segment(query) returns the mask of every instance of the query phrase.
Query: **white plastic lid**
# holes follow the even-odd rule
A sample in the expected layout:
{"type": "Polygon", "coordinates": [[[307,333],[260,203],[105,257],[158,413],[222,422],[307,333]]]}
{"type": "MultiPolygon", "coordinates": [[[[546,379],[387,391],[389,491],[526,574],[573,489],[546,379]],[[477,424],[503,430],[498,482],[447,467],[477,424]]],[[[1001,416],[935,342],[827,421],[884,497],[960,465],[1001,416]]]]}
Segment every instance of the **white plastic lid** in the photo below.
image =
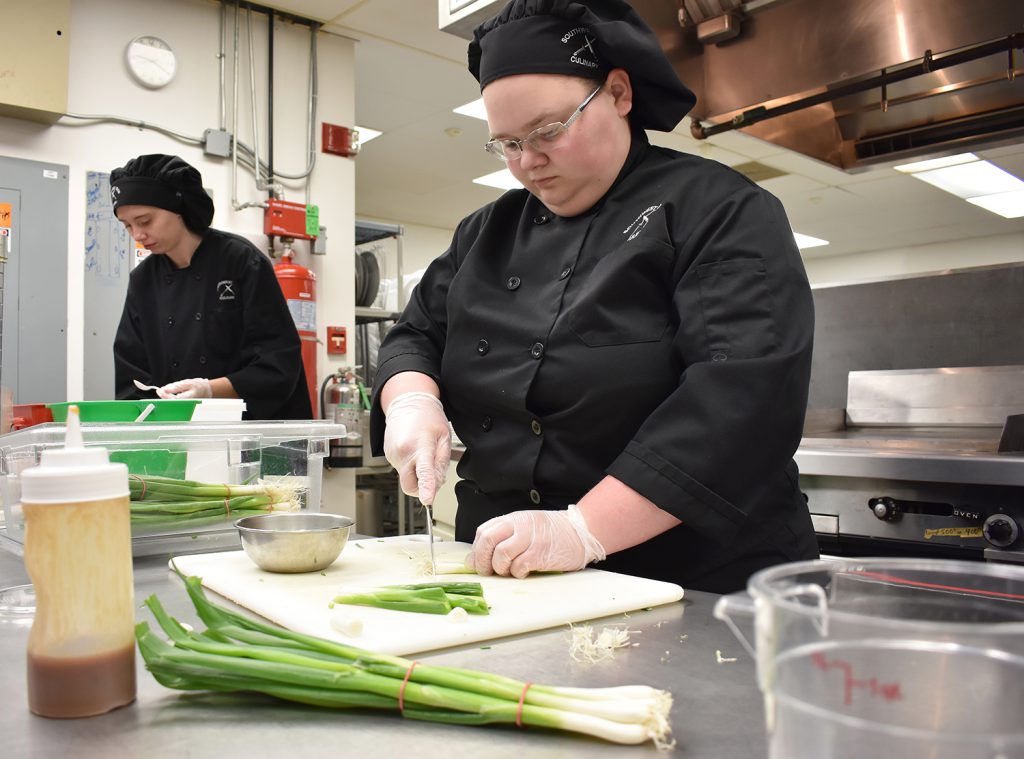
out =
{"type": "Polygon", "coordinates": [[[240,421],[246,409],[246,404],[243,399],[223,398],[215,398],[213,399],[203,399],[194,410],[191,418],[191,422],[214,421],[240,421]]]}
{"type": "Polygon", "coordinates": [[[129,495],[127,466],[122,463],[110,463],[106,448],[99,447],[85,447],[83,443],[78,406],[69,406],[67,416],[64,448],[44,450],[40,465],[23,471],[21,475],[21,500],[25,503],[67,503],[124,497],[129,495]]]}

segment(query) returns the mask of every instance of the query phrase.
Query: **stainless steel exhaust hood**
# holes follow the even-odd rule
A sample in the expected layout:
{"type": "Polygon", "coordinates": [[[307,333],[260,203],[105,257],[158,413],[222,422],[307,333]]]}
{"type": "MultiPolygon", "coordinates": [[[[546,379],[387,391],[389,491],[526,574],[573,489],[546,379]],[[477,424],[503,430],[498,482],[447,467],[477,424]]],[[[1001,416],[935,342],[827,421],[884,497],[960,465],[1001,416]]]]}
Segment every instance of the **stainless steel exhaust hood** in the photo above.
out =
{"type": "MultiPolygon", "coordinates": [[[[700,0],[633,0],[631,4],[650,24],[683,81],[699,96],[690,131],[698,139],[735,129],[852,172],[876,164],[989,147],[1024,140],[1024,0],[700,0]]],[[[456,3],[483,13],[495,13],[504,3],[439,0],[440,4],[456,3]]],[[[468,38],[472,33],[453,23],[447,30],[468,38]]]]}

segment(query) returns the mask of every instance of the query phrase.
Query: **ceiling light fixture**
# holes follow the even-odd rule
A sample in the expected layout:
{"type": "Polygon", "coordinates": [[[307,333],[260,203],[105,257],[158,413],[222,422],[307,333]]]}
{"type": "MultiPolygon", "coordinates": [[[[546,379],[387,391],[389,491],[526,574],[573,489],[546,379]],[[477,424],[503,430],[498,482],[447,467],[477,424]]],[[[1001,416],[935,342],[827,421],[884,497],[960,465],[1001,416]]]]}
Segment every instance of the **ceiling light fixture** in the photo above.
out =
{"type": "Polygon", "coordinates": [[[973,198],[967,198],[968,202],[1000,215],[1006,218],[1019,218],[1024,217],[1024,189],[1009,192],[992,194],[973,198]]]}
{"type": "Polygon", "coordinates": [[[475,100],[453,109],[455,113],[486,121],[487,119],[486,112],[482,98],[479,98],[475,100]]]}
{"type": "Polygon", "coordinates": [[[829,241],[822,239],[799,233],[793,232],[798,248],[802,250],[808,248],[818,247],[828,245],[829,241]]]}
{"type": "Polygon", "coordinates": [[[384,133],[381,131],[356,125],[354,128],[358,133],[358,143],[360,146],[364,145],[384,133]]]}
{"type": "Polygon", "coordinates": [[[945,191],[964,199],[1024,189],[1024,182],[1011,174],[986,161],[978,160],[973,162],[915,173],[912,176],[935,186],[945,191]]]}
{"type": "Polygon", "coordinates": [[[511,173],[508,169],[504,169],[473,179],[474,183],[504,190],[521,189],[523,186],[511,173]]]}
{"type": "Polygon", "coordinates": [[[984,209],[1008,218],[1018,218],[1024,216],[1024,181],[986,160],[979,159],[973,152],[893,167],[898,171],[908,174],[984,209]]]}

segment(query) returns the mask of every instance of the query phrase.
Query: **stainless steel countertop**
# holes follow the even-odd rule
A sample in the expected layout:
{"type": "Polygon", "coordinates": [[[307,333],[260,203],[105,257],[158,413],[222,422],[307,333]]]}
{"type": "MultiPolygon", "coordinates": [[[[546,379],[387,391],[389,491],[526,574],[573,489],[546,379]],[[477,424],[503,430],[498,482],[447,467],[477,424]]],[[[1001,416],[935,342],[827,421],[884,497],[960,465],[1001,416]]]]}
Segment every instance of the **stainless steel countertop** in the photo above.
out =
{"type": "MultiPolygon", "coordinates": [[[[395,714],[333,711],[283,703],[255,696],[189,695],[161,687],[138,662],[138,699],[134,704],[103,716],[78,720],[52,720],[31,715],[26,704],[25,655],[30,620],[0,616],[0,754],[7,759],[27,757],[190,757],[361,757],[365,756],[444,757],[456,750],[460,755],[490,759],[532,757],[634,757],[663,755],[651,745],[620,746],[584,737],[534,729],[462,727],[403,720],[395,714]]],[[[433,663],[481,669],[529,681],[571,686],[649,685],[671,691],[675,698],[671,719],[677,744],[671,756],[716,759],[754,759],[767,755],[762,706],[752,661],[723,623],[711,617],[716,595],[688,590],[683,602],[595,621],[594,627],[627,625],[637,646],[619,650],[613,661],[587,665],[570,659],[567,628],[495,640],[488,644],[448,649],[418,657],[433,663]],[[716,650],[738,661],[718,664],[716,650]]],[[[171,613],[186,622],[198,624],[180,582],[167,571],[165,559],[148,558],[135,560],[136,601],[156,592],[171,613]]],[[[0,550],[0,589],[29,582],[20,557],[0,550]]],[[[142,609],[138,618],[150,618],[142,609]]]]}

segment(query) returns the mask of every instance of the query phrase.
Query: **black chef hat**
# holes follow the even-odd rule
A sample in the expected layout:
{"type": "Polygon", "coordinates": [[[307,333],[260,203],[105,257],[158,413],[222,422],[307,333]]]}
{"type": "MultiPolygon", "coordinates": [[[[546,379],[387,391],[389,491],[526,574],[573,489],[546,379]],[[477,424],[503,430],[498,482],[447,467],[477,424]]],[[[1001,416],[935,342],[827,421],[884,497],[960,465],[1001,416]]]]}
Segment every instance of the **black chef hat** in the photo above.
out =
{"type": "Polygon", "coordinates": [[[636,127],[670,132],[694,105],[696,97],[679,79],[650,28],[628,3],[618,0],[589,0],[585,3],[566,0],[512,0],[496,15],[478,26],[468,50],[469,70],[483,87],[497,79],[514,74],[543,73],[602,78],[613,68],[623,68],[629,73],[634,92],[630,121],[636,127]]]}
{"type": "Polygon", "coordinates": [[[110,175],[111,199],[114,211],[121,205],[144,205],[158,207],[180,214],[189,230],[202,235],[209,227],[215,214],[212,200],[203,188],[201,173],[179,157],[159,154],[148,154],[132,159],[124,166],[113,170],[110,175]]]}

